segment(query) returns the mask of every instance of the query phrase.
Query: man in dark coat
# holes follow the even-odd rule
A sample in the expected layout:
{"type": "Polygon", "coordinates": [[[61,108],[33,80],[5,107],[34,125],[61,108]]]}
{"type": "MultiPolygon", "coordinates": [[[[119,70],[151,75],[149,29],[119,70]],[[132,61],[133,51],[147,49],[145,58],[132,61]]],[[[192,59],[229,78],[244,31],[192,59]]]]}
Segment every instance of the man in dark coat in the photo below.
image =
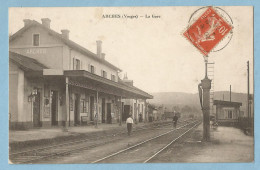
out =
{"type": "Polygon", "coordinates": [[[173,125],[175,129],[177,125],[178,117],[175,113],[173,119],[173,125]]]}

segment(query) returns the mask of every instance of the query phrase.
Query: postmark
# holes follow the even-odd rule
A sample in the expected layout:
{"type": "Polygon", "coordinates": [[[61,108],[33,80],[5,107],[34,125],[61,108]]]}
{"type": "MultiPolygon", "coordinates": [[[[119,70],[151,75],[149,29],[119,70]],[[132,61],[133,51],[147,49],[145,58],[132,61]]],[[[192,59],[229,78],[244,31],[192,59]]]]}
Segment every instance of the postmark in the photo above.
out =
{"type": "Polygon", "coordinates": [[[231,32],[233,28],[225,19],[225,18],[220,15],[216,11],[213,7],[208,7],[206,11],[192,24],[191,24],[183,34],[204,56],[208,56],[208,55],[225,37],[231,32]]]}

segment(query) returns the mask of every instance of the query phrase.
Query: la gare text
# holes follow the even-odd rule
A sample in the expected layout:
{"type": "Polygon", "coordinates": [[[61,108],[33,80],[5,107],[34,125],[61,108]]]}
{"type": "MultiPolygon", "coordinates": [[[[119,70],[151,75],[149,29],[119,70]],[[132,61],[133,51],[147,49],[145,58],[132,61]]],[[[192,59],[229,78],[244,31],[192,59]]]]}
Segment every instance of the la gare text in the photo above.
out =
{"type": "Polygon", "coordinates": [[[107,19],[111,18],[112,19],[117,19],[121,18],[126,19],[131,19],[146,18],[144,19],[154,18],[158,19],[162,17],[159,15],[151,14],[153,15],[144,14],[146,15],[132,15],[122,14],[124,15],[116,14],[104,14],[103,13],[102,18],[107,19]]]}

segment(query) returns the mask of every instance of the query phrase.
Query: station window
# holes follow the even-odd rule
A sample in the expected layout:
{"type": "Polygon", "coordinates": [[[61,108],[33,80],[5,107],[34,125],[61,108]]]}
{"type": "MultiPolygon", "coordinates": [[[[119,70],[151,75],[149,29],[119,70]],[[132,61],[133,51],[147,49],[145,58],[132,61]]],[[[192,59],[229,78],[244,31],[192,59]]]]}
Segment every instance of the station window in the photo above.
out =
{"type": "Polygon", "coordinates": [[[39,46],[39,42],[40,36],[39,34],[33,34],[33,46],[39,46]]]}
{"type": "Polygon", "coordinates": [[[95,74],[95,68],[92,64],[91,66],[91,70],[90,68],[91,73],[95,74]]]}
{"type": "Polygon", "coordinates": [[[228,113],[228,118],[232,119],[232,111],[229,110],[228,113]]]}
{"type": "Polygon", "coordinates": [[[102,73],[102,77],[107,78],[107,72],[103,70],[102,73]]]}
{"type": "Polygon", "coordinates": [[[81,100],[80,107],[80,112],[83,113],[87,113],[87,108],[88,102],[84,101],[86,100],[81,100]]]}
{"type": "Polygon", "coordinates": [[[76,70],[80,70],[80,60],[79,59],[75,59],[74,57],[73,62],[73,69],[76,70]]]}
{"type": "Polygon", "coordinates": [[[111,80],[114,81],[115,81],[115,75],[111,74],[111,80]]]}

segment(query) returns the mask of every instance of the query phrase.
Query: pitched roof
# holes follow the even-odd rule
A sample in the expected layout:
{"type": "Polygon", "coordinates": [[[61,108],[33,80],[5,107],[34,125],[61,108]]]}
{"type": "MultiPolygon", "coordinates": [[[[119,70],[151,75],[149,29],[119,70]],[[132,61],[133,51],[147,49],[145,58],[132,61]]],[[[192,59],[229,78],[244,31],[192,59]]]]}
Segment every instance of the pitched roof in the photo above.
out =
{"type": "Polygon", "coordinates": [[[9,52],[9,60],[12,61],[19,66],[22,70],[27,71],[43,71],[41,70],[46,69],[48,68],[44,65],[40,63],[36,60],[35,59],[24,56],[23,55],[12,52],[9,52]]]}
{"type": "Polygon", "coordinates": [[[118,81],[118,83],[128,87],[136,90],[146,95],[147,96],[149,97],[147,98],[153,99],[153,96],[146,92],[134,86],[127,83],[126,83],[119,78],[118,81]]]}
{"type": "Polygon", "coordinates": [[[214,105],[220,105],[230,107],[242,106],[242,103],[240,102],[234,102],[219,100],[214,100],[214,105]]]}
{"type": "Polygon", "coordinates": [[[83,54],[88,56],[97,61],[104,64],[105,65],[118,71],[122,71],[121,69],[117,67],[105,60],[100,58],[94,53],[76,43],[68,39],[63,37],[62,35],[51,29],[45,26],[34,20],[30,20],[30,23],[25,26],[18,31],[9,38],[9,42],[13,41],[15,38],[19,36],[28,29],[32,27],[33,26],[38,26],[42,28],[52,35],[59,39],[63,42],[70,47],[83,54]]]}

